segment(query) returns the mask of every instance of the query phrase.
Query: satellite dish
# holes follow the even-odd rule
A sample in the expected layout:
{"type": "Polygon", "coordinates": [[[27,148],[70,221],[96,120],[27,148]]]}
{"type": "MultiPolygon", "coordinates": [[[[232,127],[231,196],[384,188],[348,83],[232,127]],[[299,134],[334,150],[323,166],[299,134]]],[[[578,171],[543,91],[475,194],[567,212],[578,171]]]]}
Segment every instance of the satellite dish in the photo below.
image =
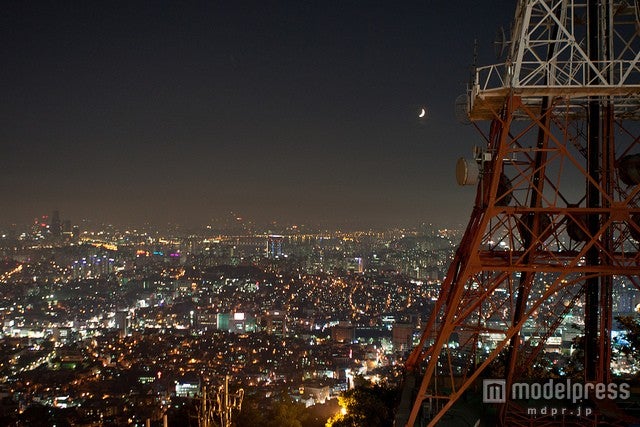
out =
{"type": "Polygon", "coordinates": [[[470,185],[474,185],[478,183],[480,172],[478,164],[474,159],[459,158],[457,161],[455,171],[456,179],[457,183],[461,186],[470,185]]]}
{"type": "Polygon", "coordinates": [[[506,49],[509,44],[506,37],[506,33],[504,27],[501,26],[496,32],[494,43],[494,51],[497,59],[503,59],[506,49]]]}
{"type": "Polygon", "coordinates": [[[460,123],[465,124],[470,124],[471,122],[469,116],[469,99],[467,94],[461,94],[456,98],[455,103],[455,114],[456,118],[460,123]]]}

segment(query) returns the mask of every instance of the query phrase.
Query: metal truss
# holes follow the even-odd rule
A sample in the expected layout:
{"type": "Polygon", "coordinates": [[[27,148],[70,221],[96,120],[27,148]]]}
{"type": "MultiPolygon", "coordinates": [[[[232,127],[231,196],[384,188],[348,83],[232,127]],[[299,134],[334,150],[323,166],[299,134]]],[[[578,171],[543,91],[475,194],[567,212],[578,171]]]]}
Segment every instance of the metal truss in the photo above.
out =
{"type": "Polygon", "coordinates": [[[640,49],[638,21],[640,12],[636,1],[607,1],[598,25],[612,30],[602,40],[602,58],[590,58],[587,47],[587,11],[588,1],[554,0],[518,1],[509,57],[504,63],[477,68],[471,91],[469,111],[472,120],[492,120],[497,110],[502,108],[505,96],[511,91],[521,96],[528,104],[539,106],[542,99],[547,96],[565,97],[577,107],[571,110],[580,115],[583,111],[583,96],[613,96],[617,98],[615,117],[640,118],[640,100],[638,94],[640,87],[640,49]],[[552,45],[554,54],[548,55],[552,45]]]}
{"type": "MultiPolygon", "coordinates": [[[[396,425],[415,426],[419,418],[430,426],[436,425],[468,391],[475,389],[480,379],[496,375],[506,380],[507,391],[515,379],[531,378],[539,368],[538,356],[569,314],[574,314],[587,334],[584,382],[609,382],[612,289],[624,282],[640,289],[640,125],[640,24],[638,3],[617,1],[526,0],[518,2],[509,59],[505,63],[478,69],[469,95],[469,115],[487,143],[471,161],[477,164],[479,173],[478,190],[470,221],[419,343],[406,362],[407,372],[420,380],[413,389],[413,405],[408,416],[400,411],[396,425]],[[491,119],[488,131],[483,131],[476,122],[491,119]]],[[[498,409],[501,425],[535,425],[521,412],[515,402],[509,401],[498,409]]],[[[599,414],[589,419],[537,420],[552,425],[616,425],[622,421],[599,414]]]]}

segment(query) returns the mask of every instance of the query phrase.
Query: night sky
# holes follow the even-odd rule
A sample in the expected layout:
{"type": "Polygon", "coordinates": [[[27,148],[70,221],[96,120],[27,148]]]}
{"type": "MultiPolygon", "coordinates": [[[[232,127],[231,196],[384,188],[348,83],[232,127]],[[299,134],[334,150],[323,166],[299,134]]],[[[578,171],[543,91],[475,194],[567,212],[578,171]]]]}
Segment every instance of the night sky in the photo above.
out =
{"type": "Polygon", "coordinates": [[[497,28],[511,25],[516,2],[512,0],[452,1],[235,1],[37,1],[5,0],[0,15],[0,121],[0,194],[3,199],[0,224],[25,223],[56,210],[76,223],[83,218],[123,224],[176,223],[196,227],[231,211],[260,222],[276,221],[302,224],[349,225],[365,227],[410,226],[426,221],[449,225],[466,224],[476,188],[456,186],[454,171],[456,158],[471,154],[471,147],[482,142],[476,129],[456,121],[454,99],[465,91],[473,58],[474,40],[478,40],[480,66],[496,62],[493,45],[497,28]],[[428,110],[427,121],[416,117],[423,104],[428,110]]]}

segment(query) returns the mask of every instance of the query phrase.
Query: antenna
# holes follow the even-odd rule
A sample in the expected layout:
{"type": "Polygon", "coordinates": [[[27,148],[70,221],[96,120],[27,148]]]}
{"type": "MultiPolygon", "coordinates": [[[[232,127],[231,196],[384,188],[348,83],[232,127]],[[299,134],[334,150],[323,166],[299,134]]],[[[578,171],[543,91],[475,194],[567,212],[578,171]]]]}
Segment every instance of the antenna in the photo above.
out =
{"type": "Polygon", "coordinates": [[[475,76],[477,68],[478,48],[478,43],[477,39],[474,39],[473,52],[473,56],[472,63],[470,71],[469,85],[472,86],[475,82],[475,76]]]}
{"type": "Polygon", "coordinates": [[[496,32],[494,43],[494,52],[498,60],[503,58],[507,47],[509,44],[506,37],[506,33],[504,27],[500,26],[496,32]]]}

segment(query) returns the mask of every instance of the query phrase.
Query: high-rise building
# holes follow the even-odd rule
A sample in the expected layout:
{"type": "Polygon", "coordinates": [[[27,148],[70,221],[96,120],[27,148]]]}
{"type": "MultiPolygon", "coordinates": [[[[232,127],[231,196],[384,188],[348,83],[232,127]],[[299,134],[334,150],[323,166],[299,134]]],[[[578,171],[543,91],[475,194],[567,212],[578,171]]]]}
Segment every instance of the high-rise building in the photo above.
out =
{"type": "Polygon", "coordinates": [[[80,232],[79,226],[75,225],[72,229],[72,237],[75,239],[79,238],[80,232]]]}
{"type": "Polygon", "coordinates": [[[53,212],[49,226],[50,233],[55,237],[57,237],[61,236],[62,232],[62,222],[61,224],[59,212],[60,211],[56,210],[53,212]]]}
{"type": "Polygon", "coordinates": [[[284,237],[281,235],[269,235],[267,241],[267,257],[270,259],[277,259],[283,257],[283,243],[284,237]]]}
{"type": "Polygon", "coordinates": [[[124,310],[119,310],[115,312],[114,324],[115,328],[120,332],[121,336],[126,336],[129,332],[130,323],[130,319],[128,311],[124,310]]]}
{"type": "Polygon", "coordinates": [[[269,334],[272,334],[278,336],[286,336],[288,328],[287,323],[287,316],[285,311],[281,310],[271,310],[273,311],[268,311],[261,316],[260,323],[261,328],[269,334]]]}

